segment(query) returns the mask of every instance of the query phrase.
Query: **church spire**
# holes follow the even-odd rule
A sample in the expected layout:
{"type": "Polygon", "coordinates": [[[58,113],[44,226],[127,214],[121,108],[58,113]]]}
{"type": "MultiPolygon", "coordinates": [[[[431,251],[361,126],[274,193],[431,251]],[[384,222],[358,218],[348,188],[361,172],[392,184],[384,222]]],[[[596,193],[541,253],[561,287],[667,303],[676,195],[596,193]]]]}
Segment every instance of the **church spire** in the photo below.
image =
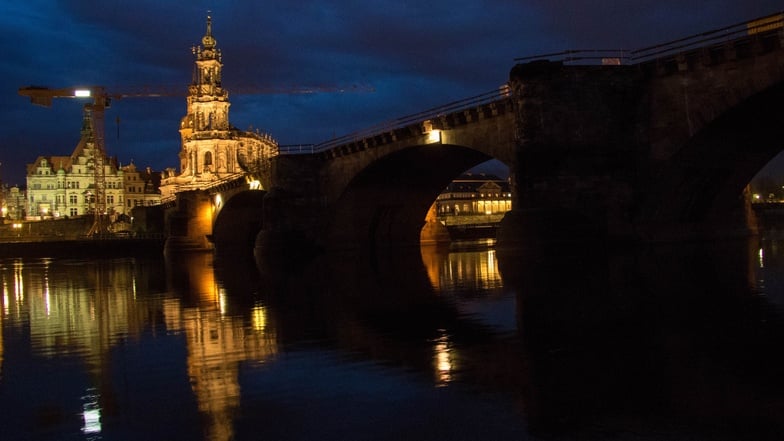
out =
{"type": "Polygon", "coordinates": [[[221,52],[217,48],[217,43],[212,34],[212,18],[208,12],[206,26],[206,31],[201,40],[201,44],[192,48],[195,58],[195,62],[192,82],[189,87],[188,104],[188,113],[182,122],[181,129],[198,131],[213,130],[227,130],[230,126],[228,119],[228,92],[222,86],[222,67],[221,52]]]}
{"type": "Polygon", "coordinates": [[[215,49],[213,48],[216,46],[216,42],[212,35],[212,23],[211,16],[207,14],[207,26],[206,33],[202,39],[202,44],[205,50],[215,49]]]}
{"type": "Polygon", "coordinates": [[[217,42],[212,34],[212,18],[208,13],[207,18],[207,23],[205,35],[201,38],[201,45],[193,47],[192,50],[198,61],[213,60],[221,61],[221,51],[217,49],[216,50],[217,42]]]}
{"type": "MultiPolygon", "coordinates": [[[[193,47],[193,53],[196,59],[196,63],[194,71],[193,85],[202,86],[208,86],[220,88],[221,81],[222,59],[221,52],[216,48],[217,43],[212,34],[212,18],[208,13],[207,18],[206,32],[201,40],[201,45],[193,47]]],[[[217,91],[212,90],[199,90],[197,94],[213,94],[217,91]]]]}

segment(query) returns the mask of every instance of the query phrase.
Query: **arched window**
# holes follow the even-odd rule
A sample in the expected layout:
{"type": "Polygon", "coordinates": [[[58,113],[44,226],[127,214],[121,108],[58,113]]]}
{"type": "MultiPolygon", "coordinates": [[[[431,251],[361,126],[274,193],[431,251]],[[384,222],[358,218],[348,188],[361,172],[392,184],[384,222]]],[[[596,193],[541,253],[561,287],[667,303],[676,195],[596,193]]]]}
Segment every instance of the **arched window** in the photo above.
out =
{"type": "Polygon", "coordinates": [[[204,166],[205,170],[207,170],[211,169],[212,163],[213,163],[212,154],[211,152],[206,152],[204,156],[204,166]]]}

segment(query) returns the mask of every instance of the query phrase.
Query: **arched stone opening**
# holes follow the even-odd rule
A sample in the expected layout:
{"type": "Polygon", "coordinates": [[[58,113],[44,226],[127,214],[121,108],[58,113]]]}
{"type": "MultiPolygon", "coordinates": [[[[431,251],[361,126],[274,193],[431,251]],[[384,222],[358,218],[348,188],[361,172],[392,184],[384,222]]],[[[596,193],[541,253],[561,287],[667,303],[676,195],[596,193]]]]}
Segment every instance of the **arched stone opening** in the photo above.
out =
{"type": "Polygon", "coordinates": [[[336,202],[329,207],[328,222],[323,235],[327,249],[344,249],[362,247],[372,249],[405,246],[419,246],[427,213],[437,196],[452,180],[463,172],[490,159],[487,154],[463,146],[439,144],[413,146],[387,155],[370,164],[352,179],[336,202]]]}
{"type": "Polygon", "coordinates": [[[228,250],[246,250],[250,256],[258,234],[262,227],[263,219],[263,201],[266,191],[244,191],[233,195],[227,201],[223,201],[219,211],[214,221],[212,237],[215,248],[219,253],[228,250]]]}
{"type": "Polygon", "coordinates": [[[752,96],[720,115],[692,137],[686,145],[659,167],[648,187],[647,194],[637,214],[637,224],[701,224],[736,227],[748,226],[747,212],[748,204],[744,190],[753,177],[784,148],[784,107],[780,104],[784,98],[784,84],[778,84],[752,96]]]}

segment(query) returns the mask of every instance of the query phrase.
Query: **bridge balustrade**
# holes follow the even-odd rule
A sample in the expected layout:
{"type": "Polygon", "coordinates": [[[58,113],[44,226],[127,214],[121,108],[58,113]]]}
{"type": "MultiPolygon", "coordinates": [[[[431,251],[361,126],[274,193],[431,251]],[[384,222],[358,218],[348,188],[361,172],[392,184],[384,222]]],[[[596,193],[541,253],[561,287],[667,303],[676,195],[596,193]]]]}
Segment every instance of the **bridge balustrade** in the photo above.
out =
{"type": "Polygon", "coordinates": [[[449,114],[508,99],[510,95],[509,85],[503,85],[497,89],[420,112],[374,125],[363,130],[332,139],[318,144],[286,145],[279,146],[280,155],[311,154],[324,152],[336,147],[370,138],[379,134],[388,132],[449,114]]]}
{"type": "Polygon", "coordinates": [[[714,47],[733,43],[741,53],[745,50],[750,55],[748,44],[750,37],[763,37],[762,40],[767,42],[762,46],[769,46],[773,43],[770,38],[782,29],[784,25],[784,13],[776,13],[758,19],[747,21],[681,38],[668,42],[630,51],[630,61],[635,64],[642,63],[686,53],[707,47],[714,47]]]}
{"type": "Polygon", "coordinates": [[[684,37],[664,43],[633,50],[619,49],[576,49],[516,58],[515,62],[550,61],[570,64],[641,65],[660,65],[667,74],[678,70],[679,59],[685,60],[687,66],[694,68],[701,52],[705,52],[709,64],[719,64],[727,59],[727,50],[731,51],[736,59],[747,58],[754,54],[754,47],[759,47],[758,51],[763,53],[780,48],[782,28],[784,28],[784,13],[780,12],[756,19],[737,23],[732,25],[684,37]]]}

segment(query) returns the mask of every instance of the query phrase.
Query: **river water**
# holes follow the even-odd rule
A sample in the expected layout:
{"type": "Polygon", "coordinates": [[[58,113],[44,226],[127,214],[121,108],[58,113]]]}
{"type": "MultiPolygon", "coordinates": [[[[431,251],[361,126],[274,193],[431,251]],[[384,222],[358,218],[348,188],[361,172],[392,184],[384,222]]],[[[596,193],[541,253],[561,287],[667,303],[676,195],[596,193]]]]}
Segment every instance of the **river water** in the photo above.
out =
{"type": "Polygon", "coordinates": [[[504,251],[473,244],[437,250],[431,248],[374,258],[333,254],[310,259],[229,257],[200,254],[164,258],[72,259],[0,259],[0,440],[604,440],[784,440],[784,240],[757,238],[733,242],[610,249],[582,244],[504,251]]]}

